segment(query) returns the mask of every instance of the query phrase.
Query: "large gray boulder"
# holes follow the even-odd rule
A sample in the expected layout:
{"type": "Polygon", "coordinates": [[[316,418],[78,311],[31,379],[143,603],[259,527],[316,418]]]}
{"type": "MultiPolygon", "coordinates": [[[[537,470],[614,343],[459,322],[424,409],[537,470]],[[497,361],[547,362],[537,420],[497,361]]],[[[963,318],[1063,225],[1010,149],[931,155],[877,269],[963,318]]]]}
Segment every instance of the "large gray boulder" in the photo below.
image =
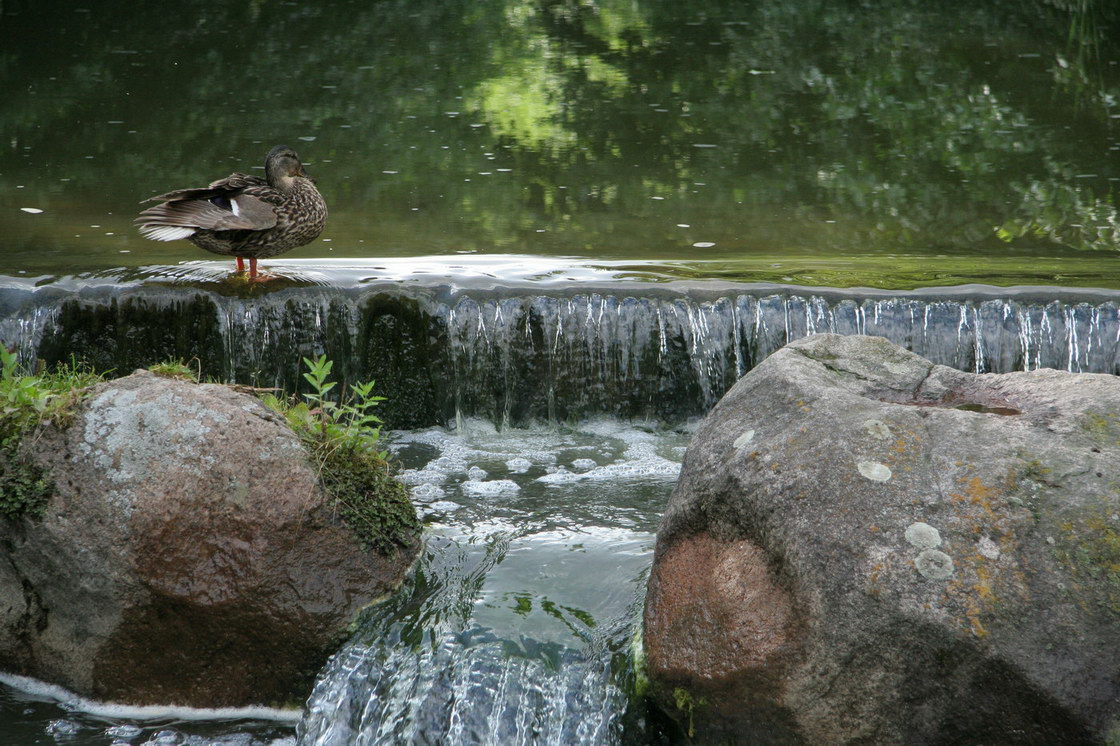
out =
{"type": "Polygon", "coordinates": [[[211,707],[294,703],[306,696],[316,671],[361,608],[399,585],[418,548],[405,546],[388,555],[366,552],[324,499],[303,447],[288,426],[254,397],[219,385],[201,385],[139,373],[98,386],[65,429],[48,428],[22,447],[54,478],[55,492],[42,519],[0,520],[0,669],[41,678],[98,700],[211,707]]]}
{"type": "Polygon", "coordinates": [[[937,366],[878,337],[819,335],[787,345],[741,379],[706,418],[693,440],[658,536],[644,620],[646,663],[657,697],[701,742],[842,744],[1120,743],[1120,378],[1049,371],[975,375],[937,366]]]}

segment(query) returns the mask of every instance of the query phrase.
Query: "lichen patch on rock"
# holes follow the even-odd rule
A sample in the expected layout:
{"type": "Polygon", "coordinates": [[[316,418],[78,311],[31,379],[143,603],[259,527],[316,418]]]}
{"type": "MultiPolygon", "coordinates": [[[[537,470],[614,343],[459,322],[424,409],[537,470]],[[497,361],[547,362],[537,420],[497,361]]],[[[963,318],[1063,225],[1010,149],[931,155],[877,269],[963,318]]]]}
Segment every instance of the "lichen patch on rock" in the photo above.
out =
{"type": "Polygon", "coordinates": [[[940,534],[936,528],[924,522],[915,522],[906,528],[904,537],[911,545],[920,549],[931,549],[940,546],[942,542],[940,534]]]}
{"type": "Polygon", "coordinates": [[[920,574],[927,578],[937,580],[944,580],[952,577],[954,573],[954,566],[952,558],[947,554],[935,549],[924,549],[914,560],[914,564],[920,574]]]}
{"type": "Polygon", "coordinates": [[[857,469],[862,476],[870,480],[878,482],[885,482],[891,479],[892,475],[891,469],[884,464],[865,460],[861,460],[857,462],[857,469]]]}
{"type": "Polygon", "coordinates": [[[875,419],[868,419],[863,423],[863,427],[870,436],[877,439],[884,440],[891,438],[891,431],[888,425],[881,420],[875,419]]]}
{"type": "Polygon", "coordinates": [[[737,449],[741,448],[752,442],[755,436],[755,430],[751,429],[741,434],[734,442],[733,446],[737,449]]]}

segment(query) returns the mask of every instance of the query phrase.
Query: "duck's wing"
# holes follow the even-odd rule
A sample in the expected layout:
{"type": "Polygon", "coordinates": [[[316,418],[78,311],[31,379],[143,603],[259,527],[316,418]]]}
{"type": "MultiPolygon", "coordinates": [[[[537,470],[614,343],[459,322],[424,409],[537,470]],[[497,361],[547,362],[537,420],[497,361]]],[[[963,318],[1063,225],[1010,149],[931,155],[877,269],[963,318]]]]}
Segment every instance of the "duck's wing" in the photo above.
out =
{"type": "Polygon", "coordinates": [[[142,211],[135,221],[145,236],[159,240],[172,240],[193,234],[195,230],[265,230],[276,226],[277,216],[272,204],[276,202],[274,191],[262,178],[235,173],[224,179],[214,182],[207,187],[177,190],[146,199],[160,203],[142,211]]]}

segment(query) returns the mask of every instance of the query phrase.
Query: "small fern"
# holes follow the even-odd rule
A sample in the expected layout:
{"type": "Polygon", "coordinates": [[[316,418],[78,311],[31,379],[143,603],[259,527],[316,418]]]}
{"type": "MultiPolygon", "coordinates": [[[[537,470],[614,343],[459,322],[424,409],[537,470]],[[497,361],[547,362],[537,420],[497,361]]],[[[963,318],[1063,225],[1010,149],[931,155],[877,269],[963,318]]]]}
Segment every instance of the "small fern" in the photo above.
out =
{"type": "Polygon", "coordinates": [[[419,531],[420,526],[406,489],[393,475],[387,451],[379,450],[381,420],[372,411],[385,398],[373,395],[374,381],[353,385],[335,400],[328,395],[336,389],[336,382],[328,380],[334,364],[324,356],[313,359],[303,358],[309,371],[303,375],[313,389],[299,401],[266,394],[260,397],[266,405],[283,416],[308,449],[318,471],[320,483],[343,519],[355,532],[364,547],[386,554],[395,547],[411,545],[419,531]]]}

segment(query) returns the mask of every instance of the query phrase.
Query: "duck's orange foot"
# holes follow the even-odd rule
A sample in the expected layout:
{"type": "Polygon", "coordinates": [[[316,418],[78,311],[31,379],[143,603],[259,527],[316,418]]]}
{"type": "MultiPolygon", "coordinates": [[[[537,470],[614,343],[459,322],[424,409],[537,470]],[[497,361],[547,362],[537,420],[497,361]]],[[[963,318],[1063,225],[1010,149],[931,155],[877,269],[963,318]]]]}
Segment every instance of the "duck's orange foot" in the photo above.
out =
{"type": "MultiPolygon", "coordinates": [[[[266,282],[273,279],[276,279],[277,275],[272,275],[262,272],[258,272],[256,257],[249,257],[248,275],[245,279],[249,282],[266,282]]],[[[243,257],[235,256],[237,270],[236,274],[242,275],[246,273],[245,261],[243,257]]]]}

